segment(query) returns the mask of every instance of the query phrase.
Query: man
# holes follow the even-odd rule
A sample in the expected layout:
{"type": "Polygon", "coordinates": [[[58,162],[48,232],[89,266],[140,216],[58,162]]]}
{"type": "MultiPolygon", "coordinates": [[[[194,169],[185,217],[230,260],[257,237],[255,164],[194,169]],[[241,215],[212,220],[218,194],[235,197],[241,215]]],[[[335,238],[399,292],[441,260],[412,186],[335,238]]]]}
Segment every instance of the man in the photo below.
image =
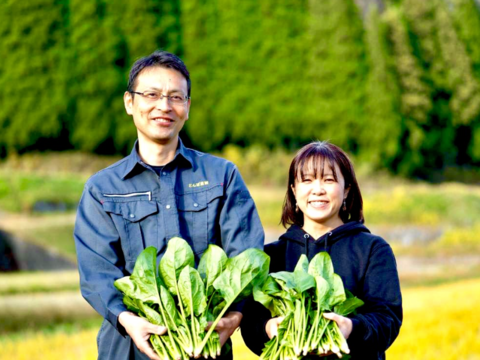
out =
{"type": "MultiPolygon", "coordinates": [[[[123,296],[114,286],[114,281],[131,273],[138,255],[149,245],[158,248],[158,260],[164,253],[169,239],[178,236],[188,241],[198,259],[209,244],[214,243],[223,247],[228,256],[235,256],[249,247],[263,248],[264,234],[254,203],[235,165],[225,160],[184,147],[178,135],[188,118],[191,103],[189,71],[176,55],[163,51],[138,60],[131,69],[128,88],[124,95],[125,111],[132,116],[138,135],[138,140],[129,156],[92,176],[87,182],[79,205],[74,233],[80,274],[82,296],[105,318],[98,336],[99,359],[160,359],[148,342],[150,334],[164,334],[167,329],[152,324],[128,311],[122,301],[123,296]]],[[[242,317],[241,312],[230,310],[216,327],[222,346],[239,325],[242,317]]],[[[232,359],[231,352],[223,358],[232,359]]]]}

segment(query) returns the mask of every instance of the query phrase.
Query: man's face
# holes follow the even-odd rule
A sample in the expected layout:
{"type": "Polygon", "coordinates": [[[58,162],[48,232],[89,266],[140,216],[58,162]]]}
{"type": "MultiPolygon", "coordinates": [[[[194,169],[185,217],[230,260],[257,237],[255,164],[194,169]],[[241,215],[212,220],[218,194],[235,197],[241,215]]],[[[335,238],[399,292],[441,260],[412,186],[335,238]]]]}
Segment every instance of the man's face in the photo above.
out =
{"type": "MultiPolygon", "coordinates": [[[[154,101],[137,94],[133,97],[131,93],[125,91],[124,98],[124,102],[127,114],[132,115],[138,134],[139,143],[145,142],[154,143],[162,145],[166,145],[177,140],[178,135],[188,117],[190,105],[190,99],[185,103],[178,104],[170,102],[166,97],[154,101]]],[[[136,86],[134,91],[143,93],[147,91],[150,91],[169,96],[177,94],[187,96],[188,92],[187,81],[181,73],[173,69],[156,66],[145,69],[141,71],[136,80],[136,86]]]]}

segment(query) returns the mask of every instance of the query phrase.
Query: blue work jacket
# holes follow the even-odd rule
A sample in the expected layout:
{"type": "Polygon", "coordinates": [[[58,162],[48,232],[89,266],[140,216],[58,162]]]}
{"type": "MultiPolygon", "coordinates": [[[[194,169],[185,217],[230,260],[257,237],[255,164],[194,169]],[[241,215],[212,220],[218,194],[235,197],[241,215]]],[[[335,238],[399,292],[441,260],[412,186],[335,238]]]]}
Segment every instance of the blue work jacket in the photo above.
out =
{"type": "Polygon", "coordinates": [[[193,249],[197,261],[210,243],[220,245],[230,258],[251,247],[263,249],[264,233],[253,201],[235,165],[227,160],[186,148],[180,140],[174,159],[163,168],[160,175],[141,160],[135,146],[129,156],[92,176],[86,183],[78,208],[74,234],[79,268],[82,295],[105,320],[97,338],[99,359],[144,359],[118,322],[118,315],[127,309],[122,301],[123,296],[114,286],[114,281],[132,273],[137,256],[149,245],[158,248],[157,262],[165,252],[168,239],[178,236],[186,240],[193,249]]]}

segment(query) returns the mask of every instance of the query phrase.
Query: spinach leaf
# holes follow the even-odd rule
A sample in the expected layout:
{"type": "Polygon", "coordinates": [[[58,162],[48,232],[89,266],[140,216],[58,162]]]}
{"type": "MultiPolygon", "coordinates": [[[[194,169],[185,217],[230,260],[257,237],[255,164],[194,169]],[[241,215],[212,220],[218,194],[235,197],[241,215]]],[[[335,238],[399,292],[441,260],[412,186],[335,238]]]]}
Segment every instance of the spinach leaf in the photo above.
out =
{"type": "Polygon", "coordinates": [[[161,276],[169,291],[174,295],[178,295],[178,289],[177,280],[182,270],[187,266],[194,267],[195,265],[194,255],[192,250],[186,241],[180,238],[176,237],[169,240],[167,245],[167,249],[160,262],[159,271],[161,276]]]}
{"type": "Polygon", "coordinates": [[[198,270],[202,279],[205,283],[206,295],[209,296],[213,293],[214,289],[213,284],[214,282],[223,271],[225,268],[228,258],[223,249],[218,246],[214,245],[209,245],[206,251],[203,253],[199,263],[198,270]]]}
{"type": "Polygon", "coordinates": [[[198,316],[202,314],[206,309],[207,304],[206,303],[205,288],[200,275],[197,270],[187,265],[180,274],[179,279],[179,293],[186,312],[187,316],[191,315],[198,316]]]}

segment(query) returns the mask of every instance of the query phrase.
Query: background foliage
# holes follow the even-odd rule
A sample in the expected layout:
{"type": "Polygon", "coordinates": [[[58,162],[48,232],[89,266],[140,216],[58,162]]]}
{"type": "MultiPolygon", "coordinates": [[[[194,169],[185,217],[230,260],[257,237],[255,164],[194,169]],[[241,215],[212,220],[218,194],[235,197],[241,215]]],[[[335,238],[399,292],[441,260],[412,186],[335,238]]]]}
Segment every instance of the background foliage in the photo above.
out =
{"type": "Polygon", "coordinates": [[[128,1],[31,0],[27,3],[16,0],[5,0],[0,3],[0,53],[2,60],[0,71],[0,156],[37,150],[79,150],[104,154],[127,154],[137,136],[132,123],[123,110],[122,94],[125,90],[129,68],[135,60],[159,48],[171,51],[182,57],[191,71],[193,84],[191,117],[182,136],[188,144],[205,151],[221,150],[227,145],[261,148],[265,151],[279,149],[292,150],[313,139],[329,139],[375,168],[387,168],[393,173],[432,180],[459,179],[466,173],[475,175],[480,163],[480,11],[475,0],[382,1],[326,0],[267,0],[260,2],[237,0],[148,0],[140,3],[128,1]]]}

